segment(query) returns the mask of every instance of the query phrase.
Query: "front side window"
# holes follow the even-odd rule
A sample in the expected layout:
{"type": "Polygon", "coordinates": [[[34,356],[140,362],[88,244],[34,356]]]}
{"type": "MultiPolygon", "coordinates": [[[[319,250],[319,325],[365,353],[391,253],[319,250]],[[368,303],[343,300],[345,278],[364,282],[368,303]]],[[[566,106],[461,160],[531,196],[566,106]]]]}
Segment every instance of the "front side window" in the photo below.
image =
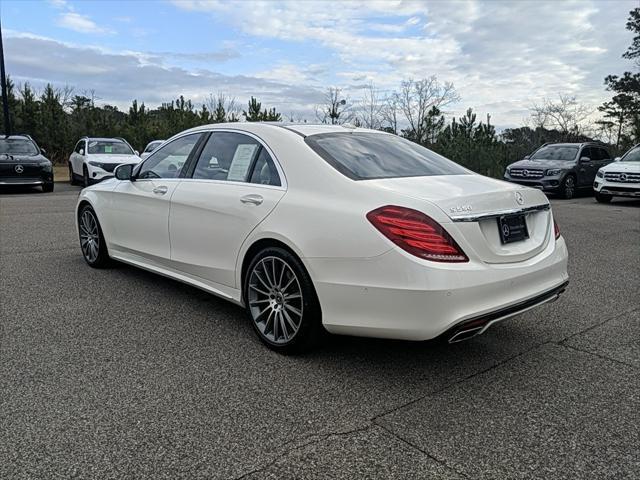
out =
{"type": "Polygon", "coordinates": [[[305,138],[306,143],[327,162],[347,177],[356,180],[424,176],[469,174],[470,172],[459,165],[419,145],[394,135],[379,133],[349,133],[338,132],[312,135],[305,138]]]}
{"type": "Polygon", "coordinates": [[[33,156],[38,155],[39,152],[35,144],[31,141],[25,138],[0,138],[0,154],[33,156]]]}
{"type": "Polygon", "coordinates": [[[586,148],[583,148],[580,154],[580,158],[588,158],[589,160],[593,160],[594,158],[593,149],[589,147],[584,147],[586,148]]]}
{"type": "Polygon", "coordinates": [[[88,154],[110,154],[133,155],[133,151],[129,145],[124,142],[116,140],[88,140],[88,154]]]}
{"type": "Polygon", "coordinates": [[[78,142],[74,150],[75,153],[80,153],[81,150],[84,150],[85,146],[85,144],[84,140],[82,140],[78,142]]]}
{"type": "Polygon", "coordinates": [[[532,160],[551,160],[570,161],[575,160],[578,151],[578,147],[572,146],[566,146],[550,145],[541,148],[534,153],[530,158],[532,160]]]}
{"type": "Polygon", "coordinates": [[[169,143],[160,149],[153,152],[142,165],[137,175],[138,179],[167,178],[176,178],[178,177],[190,154],[203,134],[201,133],[196,133],[181,137],[169,143]]]}
{"type": "Polygon", "coordinates": [[[247,135],[229,132],[214,132],[209,139],[198,160],[193,175],[193,179],[222,180],[244,182],[249,178],[250,171],[262,147],[258,141],[247,135]]]}
{"type": "Polygon", "coordinates": [[[598,151],[599,149],[600,160],[610,160],[610,155],[607,150],[603,148],[599,148],[598,151]]]}

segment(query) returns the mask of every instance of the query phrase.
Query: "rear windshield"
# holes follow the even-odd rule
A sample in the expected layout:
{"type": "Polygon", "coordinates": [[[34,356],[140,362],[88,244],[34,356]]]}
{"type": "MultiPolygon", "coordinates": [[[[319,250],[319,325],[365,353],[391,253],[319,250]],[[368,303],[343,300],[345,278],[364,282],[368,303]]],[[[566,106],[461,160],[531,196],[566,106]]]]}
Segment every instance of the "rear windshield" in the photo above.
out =
{"type": "Polygon", "coordinates": [[[305,142],[328,163],[349,178],[356,180],[423,176],[467,174],[471,173],[459,165],[419,145],[394,135],[389,134],[336,132],[309,136],[305,138],[305,142]]]}
{"type": "Polygon", "coordinates": [[[578,151],[578,147],[568,146],[547,146],[541,148],[537,151],[531,156],[531,160],[563,160],[567,161],[575,159],[578,151]]]}
{"type": "Polygon", "coordinates": [[[27,139],[5,138],[0,138],[0,154],[17,155],[23,155],[34,156],[39,153],[37,148],[33,142],[27,139]]]}
{"type": "Polygon", "coordinates": [[[121,141],[113,140],[115,141],[107,140],[90,140],[88,146],[88,154],[123,154],[132,155],[133,151],[127,144],[121,141]]]}
{"type": "Polygon", "coordinates": [[[640,162],[640,147],[636,147],[628,152],[622,157],[621,161],[638,162],[640,162]]]}

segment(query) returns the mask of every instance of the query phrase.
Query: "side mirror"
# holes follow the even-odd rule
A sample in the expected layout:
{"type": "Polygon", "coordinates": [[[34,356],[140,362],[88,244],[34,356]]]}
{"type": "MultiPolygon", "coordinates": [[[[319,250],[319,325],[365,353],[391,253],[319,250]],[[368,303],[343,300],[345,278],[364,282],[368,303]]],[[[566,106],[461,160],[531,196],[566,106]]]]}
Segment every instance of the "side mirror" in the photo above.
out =
{"type": "Polygon", "coordinates": [[[123,164],[116,167],[114,174],[116,179],[121,180],[127,180],[132,181],[133,164],[123,164]]]}
{"type": "Polygon", "coordinates": [[[581,163],[585,162],[589,162],[592,160],[588,157],[584,156],[579,158],[581,163]]]}
{"type": "Polygon", "coordinates": [[[83,156],[84,156],[84,149],[80,149],[78,153],[83,156]]]}
{"type": "Polygon", "coordinates": [[[530,157],[530,155],[525,155],[523,158],[523,160],[528,160],[530,157]]]}
{"type": "Polygon", "coordinates": [[[44,155],[46,155],[46,150],[44,148],[40,148],[41,153],[44,155]]]}
{"type": "Polygon", "coordinates": [[[135,150],[134,150],[134,154],[137,156],[141,155],[139,153],[139,151],[135,150]]]}
{"type": "Polygon", "coordinates": [[[621,157],[617,156],[619,157],[615,157],[614,160],[614,162],[619,162],[621,159],[621,157]]]}

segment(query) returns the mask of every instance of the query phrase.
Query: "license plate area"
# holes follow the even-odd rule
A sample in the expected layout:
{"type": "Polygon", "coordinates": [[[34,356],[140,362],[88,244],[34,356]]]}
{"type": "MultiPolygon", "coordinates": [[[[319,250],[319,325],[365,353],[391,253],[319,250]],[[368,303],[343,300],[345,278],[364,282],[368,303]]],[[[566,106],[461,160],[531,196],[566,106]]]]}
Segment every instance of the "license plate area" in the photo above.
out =
{"type": "Polygon", "coordinates": [[[507,215],[499,217],[497,220],[500,238],[502,244],[506,244],[525,240],[529,238],[529,235],[524,214],[519,214],[517,215],[507,215]]]}

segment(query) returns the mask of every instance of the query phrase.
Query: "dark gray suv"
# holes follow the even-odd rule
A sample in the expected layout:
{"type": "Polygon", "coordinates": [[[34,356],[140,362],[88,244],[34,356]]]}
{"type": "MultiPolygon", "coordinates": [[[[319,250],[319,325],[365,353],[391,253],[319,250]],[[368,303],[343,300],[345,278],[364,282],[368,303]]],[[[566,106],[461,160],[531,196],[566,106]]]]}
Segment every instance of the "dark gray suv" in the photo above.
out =
{"type": "Polygon", "coordinates": [[[606,147],[601,144],[593,142],[589,143],[559,143],[545,144],[539,148],[532,154],[519,161],[508,166],[503,178],[508,181],[540,189],[547,193],[556,193],[567,199],[572,198],[577,189],[591,189],[598,169],[613,161],[606,147]]]}

